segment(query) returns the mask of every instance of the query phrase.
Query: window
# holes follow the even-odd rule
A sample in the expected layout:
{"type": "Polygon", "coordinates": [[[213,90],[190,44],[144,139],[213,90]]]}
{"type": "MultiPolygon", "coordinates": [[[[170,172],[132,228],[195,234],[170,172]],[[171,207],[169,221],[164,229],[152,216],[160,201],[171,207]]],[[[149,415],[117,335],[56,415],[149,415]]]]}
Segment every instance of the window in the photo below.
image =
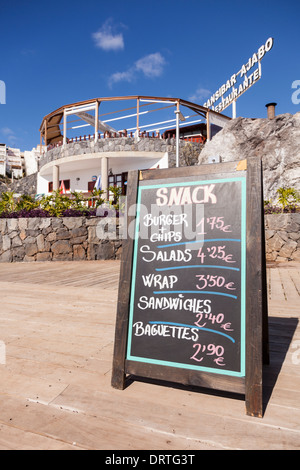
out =
{"type": "MultiPolygon", "coordinates": [[[[70,180],[64,180],[60,180],[59,183],[59,188],[60,188],[62,181],[64,182],[65,187],[66,191],[69,191],[70,189],[70,180]]],[[[48,191],[49,193],[53,192],[53,182],[49,182],[48,185],[48,191]]]]}
{"type": "Polygon", "coordinates": [[[88,182],[88,192],[92,192],[95,186],[96,182],[97,181],[90,181],[92,182],[88,182]]]}
{"type": "Polygon", "coordinates": [[[122,188],[122,195],[126,195],[127,186],[127,182],[128,172],[114,175],[109,175],[108,178],[108,186],[117,186],[121,188],[122,188]]]}

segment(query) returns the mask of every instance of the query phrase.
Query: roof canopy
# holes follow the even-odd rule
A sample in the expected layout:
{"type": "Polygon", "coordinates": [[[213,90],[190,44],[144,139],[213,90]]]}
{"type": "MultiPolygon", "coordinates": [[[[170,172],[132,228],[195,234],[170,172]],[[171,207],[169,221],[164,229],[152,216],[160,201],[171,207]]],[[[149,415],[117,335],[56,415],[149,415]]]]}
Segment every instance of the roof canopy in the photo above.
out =
{"type": "MultiPolygon", "coordinates": [[[[216,119],[224,121],[231,119],[226,116],[199,105],[179,98],[160,97],[133,95],[135,96],[106,97],[90,99],[62,106],[44,117],[40,126],[41,140],[44,139],[45,145],[53,144],[66,139],[67,127],[67,116],[76,114],[81,122],[84,121],[88,123],[81,126],[70,127],[73,129],[91,125],[95,127],[95,134],[101,131],[114,129],[107,124],[107,122],[121,120],[134,117],[136,121],[134,129],[140,130],[140,127],[148,127],[146,126],[140,126],[140,116],[149,112],[158,111],[175,106],[177,111],[180,115],[180,120],[184,121],[185,117],[181,114],[180,107],[185,107],[192,111],[197,115],[205,119],[208,125],[210,116],[212,121],[216,119]],[[135,105],[125,109],[113,110],[107,113],[99,114],[100,103],[128,101],[131,100],[136,101],[135,105]],[[164,106],[150,111],[142,111],[141,107],[153,105],[158,103],[164,106]],[[100,117],[119,113],[119,117],[103,121],[99,119],[100,117]],[[121,115],[123,113],[133,109],[137,111],[133,114],[121,115]],[[95,117],[85,112],[92,109],[95,113],[95,117]],[[63,124],[63,129],[60,128],[63,124]]],[[[150,126],[156,124],[162,124],[161,122],[148,125],[150,126]]],[[[175,127],[171,123],[170,128],[175,127]]]]}

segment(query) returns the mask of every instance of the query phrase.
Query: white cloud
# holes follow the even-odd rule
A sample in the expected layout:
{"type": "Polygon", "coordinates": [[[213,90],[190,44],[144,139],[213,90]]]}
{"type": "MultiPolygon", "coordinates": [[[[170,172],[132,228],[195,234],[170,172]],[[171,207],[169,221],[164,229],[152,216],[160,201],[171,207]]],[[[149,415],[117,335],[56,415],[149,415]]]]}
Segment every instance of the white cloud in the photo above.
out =
{"type": "Polygon", "coordinates": [[[117,72],[111,75],[110,78],[109,83],[111,87],[114,83],[116,83],[123,81],[131,82],[134,80],[135,76],[135,72],[134,68],[131,68],[124,72],[117,72]]]}
{"type": "Polygon", "coordinates": [[[139,73],[148,78],[155,78],[161,76],[163,72],[166,62],[164,58],[161,53],[157,52],[143,57],[135,62],[133,66],[129,67],[126,71],[121,72],[117,72],[111,75],[109,81],[109,85],[110,87],[115,83],[123,81],[132,82],[138,77],[139,73]]]}
{"type": "Polygon", "coordinates": [[[92,34],[96,47],[106,51],[115,50],[120,50],[124,49],[124,44],[123,33],[115,33],[115,28],[113,24],[111,19],[108,19],[102,26],[98,31],[92,34]]]}
{"type": "Polygon", "coordinates": [[[1,127],[1,133],[7,136],[7,135],[14,134],[14,133],[11,129],[7,127],[3,127],[2,129],[1,127]]]}
{"type": "Polygon", "coordinates": [[[0,129],[1,134],[2,134],[7,142],[11,145],[15,144],[18,140],[18,139],[13,130],[7,127],[4,127],[0,129]]]}
{"type": "Polygon", "coordinates": [[[160,76],[163,72],[163,68],[166,63],[166,62],[163,56],[158,52],[156,53],[150,54],[138,60],[135,64],[136,70],[141,71],[142,71],[145,76],[148,77],[156,77],[160,76]]]}
{"type": "Polygon", "coordinates": [[[200,86],[197,89],[193,95],[189,97],[189,100],[193,102],[202,101],[209,97],[212,94],[210,90],[207,89],[200,86]]]}

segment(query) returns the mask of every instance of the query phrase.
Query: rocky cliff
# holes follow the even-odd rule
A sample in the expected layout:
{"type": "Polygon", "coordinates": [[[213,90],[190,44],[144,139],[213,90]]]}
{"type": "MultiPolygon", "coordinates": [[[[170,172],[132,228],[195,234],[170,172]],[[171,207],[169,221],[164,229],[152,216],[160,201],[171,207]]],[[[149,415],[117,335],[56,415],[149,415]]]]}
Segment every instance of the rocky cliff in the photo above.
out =
{"type": "Polygon", "coordinates": [[[276,190],[280,187],[286,186],[300,190],[300,111],[294,115],[288,114],[277,115],[274,119],[251,119],[239,117],[228,122],[224,128],[208,142],[205,145],[199,156],[199,164],[209,163],[210,157],[220,157],[220,162],[239,160],[254,156],[261,157],[263,162],[264,178],[264,200],[271,199],[276,201],[276,190]]]}
{"type": "Polygon", "coordinates": [[[35,174],[30,175],[14,181],[15,182],[9,182],[5,183],[0,181],[0,195],[4,192],[11,191],[15,192],[17,194],[29,194],[33,196],[36,194],[37,186],[37,173],[33,173],[35,174]]]}

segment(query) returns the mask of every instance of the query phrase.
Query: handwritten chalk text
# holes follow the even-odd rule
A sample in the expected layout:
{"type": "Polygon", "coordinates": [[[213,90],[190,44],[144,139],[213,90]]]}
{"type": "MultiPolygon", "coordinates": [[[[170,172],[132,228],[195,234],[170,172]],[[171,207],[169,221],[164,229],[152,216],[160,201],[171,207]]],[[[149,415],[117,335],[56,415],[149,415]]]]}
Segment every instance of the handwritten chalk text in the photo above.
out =
{"type": "Polygon", "coordinates": [[[206,185],[193,187],[181,187],[177,188],[175,187],[171,188],[163,187],[158,189],[156,193],[156,203],[158,206],[162,206],[166,205],[170,206],[174,205],[197,204],[209,203],[216,204],[217,202],[217,198],[213,191],[215,187],[215,183],[210,185],[206,185]]]}

